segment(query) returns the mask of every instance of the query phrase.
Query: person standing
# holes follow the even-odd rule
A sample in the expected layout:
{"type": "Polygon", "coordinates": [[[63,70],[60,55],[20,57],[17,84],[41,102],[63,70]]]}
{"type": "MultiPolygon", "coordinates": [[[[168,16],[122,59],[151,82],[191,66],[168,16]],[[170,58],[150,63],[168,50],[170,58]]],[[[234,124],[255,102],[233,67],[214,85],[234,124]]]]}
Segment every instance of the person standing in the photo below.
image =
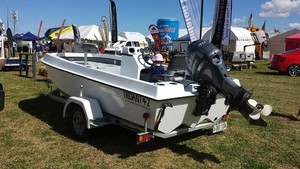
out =
{"type": "Polygon", "coordinates": [[[14,58],[17,50],[17,44],[14,40],[13,43],[13,56],[14,58]]]}
{"type": "Polygon", "coordinates": [[[36,61],[39,61],[40,60],[42,56],[42,52],[43,50],[42,46],[39,41],[36,41],[34,48],[35,55],[36,59],[36,61]]]}
{"type": "Polygon", "coordinates": [[[9,46],[7,41],[5,41],[4,44],[4,48],[5,58],[8,59],[10,58],[9,53],[9,46]]]}
{"type": "Polygon", "coordinates": [[[28,50],[29,54],[32,54],[33,52],[33,46],[31,41],[29,41],[28,44],[28,50]]]}

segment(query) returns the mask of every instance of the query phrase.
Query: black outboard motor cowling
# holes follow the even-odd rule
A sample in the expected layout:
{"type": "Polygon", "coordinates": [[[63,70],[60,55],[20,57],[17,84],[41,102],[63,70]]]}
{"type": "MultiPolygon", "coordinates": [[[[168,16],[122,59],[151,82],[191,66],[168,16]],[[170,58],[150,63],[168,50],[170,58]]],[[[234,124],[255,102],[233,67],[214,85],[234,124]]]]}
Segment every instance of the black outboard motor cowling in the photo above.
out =
{"type": "Polygon", "coordinates": [[[233,109],[239,110],[244,116],[248,118],[253,109],[247,103],[253,93],[236,84],[233,80],[228,74],[223,59],[221,51],[216,47],[212,44],[201,40],[201,39],[191,43],[188,47],[187,55],[185,60],[186,62],[187,70],[191,76],[192,80],[199,83],[198,91],[199,95],[196,100],[197,106],[194,111],[193,115],[207,115],[209,109],[218,93],[223,94],[226,100],[225,104],[229,105],[233,109]]]}

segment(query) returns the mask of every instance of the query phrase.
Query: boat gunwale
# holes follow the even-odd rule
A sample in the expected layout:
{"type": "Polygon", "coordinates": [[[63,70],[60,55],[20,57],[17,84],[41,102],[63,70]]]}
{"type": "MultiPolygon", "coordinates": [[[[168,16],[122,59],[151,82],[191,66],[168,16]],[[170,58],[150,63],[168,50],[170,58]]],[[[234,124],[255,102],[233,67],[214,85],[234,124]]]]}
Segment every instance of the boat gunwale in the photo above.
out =
{"type": "MultiPolygon", "coordinates": [[[[90,78],[81,74],[72,73],[72,72],[67,70],[53,65],[42,61],[43,63],[44,64],[54,69],[56,69],[73,75],[76,76],[89,80],[95,82],[99,83],[103,85],[106,85],[110,87],[125,91],[133,93],[145,97],[154,101],[167,101],[172,100],[192,97],[196,97],[196,95],[195,94],[187,95],[179,97],[166,98],[160,99],[155,98],[157,97],[152,97],[148,95],[142,94],[134,90],[128,90],[128,89],[102,82],[93,78],[90,78]]],[[[156,86],[158,86],[153,83],[145,82],[141,80],[139,80],[132,78],[127,77],[128,79],[144,83],[148,85],[156,86]]],[[[114,74],[112,75],[123,77],[123,76],[118,74],[112,73],[105,71],[97,70],[100,72],[110,74],[114,74]]],[[[77,64],[77,66],[82,66],[84,65],[77,64]]],[[[169,81],[172,83],[175,83],[173,82],[169,81]]],[[[70,62],[72,62],[73,61],[68,61],[70,62]]],[[[65,60],[67,61],[69,60],[65,60]]]]}

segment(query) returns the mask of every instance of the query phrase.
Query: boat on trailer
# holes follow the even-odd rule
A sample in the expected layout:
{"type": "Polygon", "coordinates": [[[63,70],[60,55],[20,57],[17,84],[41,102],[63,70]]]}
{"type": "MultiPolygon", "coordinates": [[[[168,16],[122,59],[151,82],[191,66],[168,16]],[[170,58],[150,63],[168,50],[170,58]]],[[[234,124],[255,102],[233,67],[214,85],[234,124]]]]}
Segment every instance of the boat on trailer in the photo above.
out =
{"type": "Polygon", "coordinates": [[[146,142],[155,136],[165,138],[202,129],[211,129],[214,133],[226,130],[228,117],[230,110],[239,110],[249,121],[266,126],[266,122],[259,115],[269,115],[273,108],[269,105],[261,105],[251,98],[251,92],[240,86],[238,79],[231,78],[227,73],[220,50],[210,43],[199,40],[190,44],[187,53],[175,53],[168,64],[164,65],[165,73],[159,76],[156,82],[149,81],[151,74],[149,70],[151,66],[151,53],[148,48],[136,51],[133,47],[129,55],[117,55],[94,53],[47,53],[41,61],[46,65],[49,78],[59,90],[59,97],[63,92],[65,106],[63,113],[64,117],[70,117],[75,134],[83,139],[89,134],[89,129],[110,124],[120,125],[133,130],[137,132],[137,143],[146,142]]]}

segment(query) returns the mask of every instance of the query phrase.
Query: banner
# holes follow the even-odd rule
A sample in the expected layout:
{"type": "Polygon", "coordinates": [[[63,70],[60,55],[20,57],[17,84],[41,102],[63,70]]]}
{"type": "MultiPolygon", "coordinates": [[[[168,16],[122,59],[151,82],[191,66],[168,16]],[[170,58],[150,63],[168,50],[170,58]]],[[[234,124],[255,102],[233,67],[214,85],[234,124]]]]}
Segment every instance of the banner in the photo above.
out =
{"type": "Polygon", "coordinates": [[[101,40],[104,42],[105,46],[107,46],[109,39],[108,23],[107,18],[105,16],[102,16],[101,20],[102,22],[104,34],[104,38],[101,40]]]}
{"type": "Polygon", "coordinates": [[[265,31],[266,25],[266,21],[264,21],[264,22],[261,29],[264,31],[265,31]]]}
{"type": "Polygon", "coordinates": [[[10,28],[9,27],[6,31],[7,37],[7,42],[9,47],[8,50],[9,48],[9,53],[7,57],[13,56],[13,37],[12,32],[10,28]]]}
{"type": "Polygon", "coordinates": [[[215,10],[211,34],[212,40],[211,38],[211,43],[215,45],[217,48],[221,48],[221,45],[222,43],[227,44],[229,43],[230,34],[231,22],[231,1],[233,0],[216,0],[215,10]],[[222,40],[224,40],[224,38],[226,38],[226,42],[222,40]]]}
{"type": "Polygon", "coordinates": [[[75,42],[79,42],[80,44],[81,40],[80,33],[78,27],[76,25],[72,25],[72,28],[74,36],[74,40],[75,42]]]}
{"type": "Polygon", "coordinates": [[[103,42],[104,46],[105,49],[106,45],[105,43],[106,41],[103,31],[103,29],[100,25],[98,30],[100,34],[101,40],[103,42]]]}
{"type": "Polygon", "coordinates": [[[64,19],[61,26],[59,30],[59,32],[57,36],[57,38],[55,42],[55,45],[57,45],[59,41],[59,38],[61,34],[64,27],[64,26],[66,19],[64,19]]]}
{"type": "Polygon", "coordinates": [[[226,9],[225,20],[224,24],[222,44],[225,45],[229,45],[230,40],[231,28],[232,12],[232,0],[227,0],[226,9]]]}
{"type": "Polygon", "coordinates": [[[251,27],[249,28],[253,27],[253,17],[251,12],[248,22],[248,27],[251,27]]]}
{"type": "Polygon", "coordinates": [[[111,27],[111,33],[112,43],[114,43],[118,42],[118,38],[117,23],[117,15],[115,2],[112,0],[110,0],[110,11],[111,27]]]}
{"type": "Polygon", "coordinates": [[[160,34],[159,30],[156,25],[152,24],[148,27],[148,29],[149,31],[152,36],[152,37],[159,52],[161,52],[161,45],[160,38],[160,34]]]}
{"type": "Polygon", "coordinates": [[[202,5],[200,0],[179,0],[179,1],[183,15],[185,22],[189,35],[191,42],[195,41],[201,38],[200,35],[201,28],[200,24],[202,19],[200,15],[201,9],[201,5],[202,5]]]}
{"type": "Polygon", "coordinates": [[[38,32],[37,40],[39,40],[40,36],[41,29],[42,27],[42,23],[43,23],[41,19],[38,32]]]}

